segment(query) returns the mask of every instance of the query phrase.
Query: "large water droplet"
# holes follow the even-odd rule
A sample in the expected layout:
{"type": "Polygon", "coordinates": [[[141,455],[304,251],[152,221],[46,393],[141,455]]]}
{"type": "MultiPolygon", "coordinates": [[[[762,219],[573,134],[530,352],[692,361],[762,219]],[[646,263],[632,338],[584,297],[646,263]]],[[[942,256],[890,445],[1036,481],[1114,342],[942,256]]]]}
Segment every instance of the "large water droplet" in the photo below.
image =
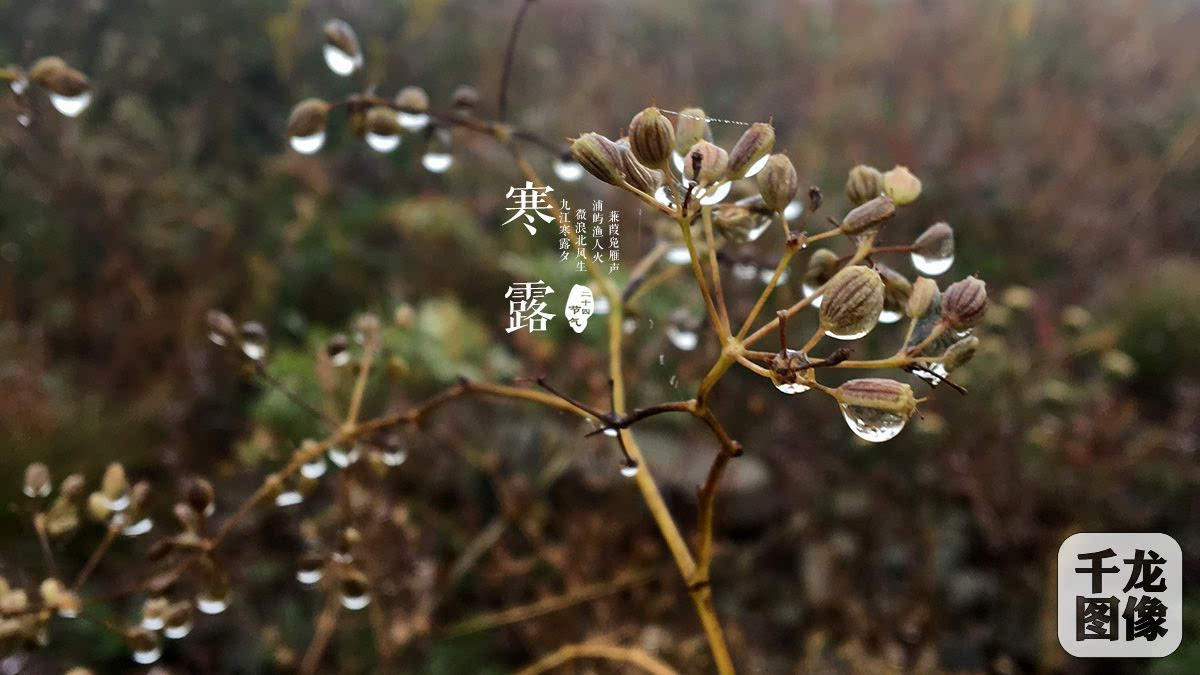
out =
{"type": "Polygon", "coordinates": [[[360,610],[366,607],[370,602],[370,598],[369,594],[364,593],[360,595],[354,595],[342,594],[341,599],[342,606],[350,610],[360,610]]]}
{"type": "Polygon", "coordinates": [[[791,222],[799,218],[804,212],[804,208],[800,201],[792,201],[784,208],[784,217],[790,222],[791,222]]]}
{"type": "Polygon", "coordinates": [[[666,332],[668,338],[674,346],[682,351],[691,351],[695,349],[698,344],[698,336],[695,331],[672,325],[667,327],[666,332]]]}
{"type": "Polygon", "coordinates": [[[323,572],[321,568],[316,568],[314,569],[301,569],[296,572],[296,579],[301,583],[307,585],[312,585],[317,583],[323,578],[323,572]]]}
{"type": "Polygon", "coordinates": [[[398,148],[401,142],[401,138],[398,134],[392,135],[379,134],[371,132],[366,132],[365,137],[366,143],[374,150],[381,153],[389,153],[398,148]]]}
{"type": "Polygon", "coordinates": [[[327,65],[331,71],[340,76],[345,77],[354,73],[363,64],[363,58],[361,54],[352,55],[335,46],[330,44],[325,44],[323,52],[324,58],[327,65]]]}
{"type": "Polygon", "coordinates": [[[682,245],[671,248],[665,253],[664,258],[668,263],[679,265],[689,264],[691,260],[689,249],[682,245]]]}
{"type": "Polygon", "coordinates": [[[862,439],[872,442],[882,442],[894,438],[904,427],[908,418],[898,413],[871,408],[841,404],[843,416],[851,430],[862,439]]]}
{"type": "Polygon", "coordinates": [[[135,537],[149,532],[153,526],[153,522],[150,518],[146,517],[126,526],[122,530],[122,534],[129,537],[135,537]]]}
{"type": "Polygon", "coordinates": [[[639,472],[639,465],[635,463],[627,463],[622,465],[620,471],[621,475],[627,478],[634,478],[639,472]]]}
{"type": "Polygon", "coordinates": [[[761,171],[769,159],[770,155],[768,154],[760,158],[752,165],[748,168],[744,175],[745,178],[751,178],[761,171]]]}
{"type": "Polygon", "coordinates": [[[162,652],[161,647],[156,646],[151,649],[133,651],[132,658],[136,663],[144,665],[155,663],[160,659],[162,652]]]}
{"type": "Polygon", "coordinates": [[[577,162],[572,159],[565,159],[561,158],[554,161],[553,168],[555,175],[561,180],[567,182],[574,182],[582,178],[584,171],[583,167],[577,162]]]}
{"type": "Polygon", "coordinates": [[[940,255],[928,256],[915,252],[911,253],[912,264],[917,270],[926,275],[935,276],[942,274],[951,268],[955,258],[952,247],[950,255],[940,255]]]}
{"type": "Polygon", "coordinates": [[[285,490],[276,496],[275,500],[275,504],[280,507],[284,507],[296,505],[303,502],[303,496],[298,490],[285,490]]]}
{"type": "MultiPolygon", "coordinates": [[[[812,286],[807,283],[802,283],[802,292],[805,298],[812,296],[816,292],[817,288],[812,286]]],[[[823,299],[823,295],[814,298],[809,304],[814,308],[819,308],[823,299]]]]}
{"type": "Polygon", "coordinates": [[[325,474],[327,469],[327,464],[323,458],[319,457],[311,462],[303,464],[300,469],[300,473],[304,478],[314,479],[318,478],[325,474]]]}
{"type": "Polygon", "coordinates": [[[444,152],[431,152],[424,153],[421,161],[424,168],[433,173],[444,173],[453,165],[453,157],[450,153],[444,152]]]}
{"type": "Polygon", "coordinates": [[[326,132],[323,130],[307,136],[293,136],[289,138],[289,143],[293,150],[302,154],[313,154],[320,150],[324,143],[326,138],[326,132]]]}
{"type": "Polygon", "coordinates": [[[903,316],[903,314],[899,312],[886,309],[881,311],[879,318],[879,322],[883,324],[892,324],[898,322],[903,316]]]}
{"type": "Polygon", "coordinates": [[[75,117],[82,113],[90,104],[92,100],[92,95],[90,91],[86,91],[82,93],[74,96],[65,96],[53,93],[49,94],[50,101],[58,112],[68,117],[75,117]]]}
{"type": "Polygon", "coordinates": [[[211,615],[219,614],[225,611],[229,605],[229,598],[228,594],[222,596],[202,595],[197,596],[196,603],[196,608],[203,613],[211,615]]]}
{"type": "Polygon", "coordinates": [[[397,121],[401,127],[410,132],[416,132],[422,130],[428,125],[430,118],[428,114],[424,113],[416,113],[401,111],[397,113],[397,121]]]}

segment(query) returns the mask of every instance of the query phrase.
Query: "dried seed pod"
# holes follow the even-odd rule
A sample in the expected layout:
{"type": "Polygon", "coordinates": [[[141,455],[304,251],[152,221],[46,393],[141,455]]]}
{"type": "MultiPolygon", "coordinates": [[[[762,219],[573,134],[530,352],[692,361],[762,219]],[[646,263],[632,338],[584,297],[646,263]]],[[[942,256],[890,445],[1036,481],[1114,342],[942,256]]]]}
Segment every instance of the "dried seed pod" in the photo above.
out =
{"type": "Polygon", "coordinates": [[[153,663],[161,657],[161,640],[158,633],[141,627],[135,627],[126,633],[126,640],[133,653],[134,660],[140,664],[148,664],[153,663]]]}
{"type": "Polygon", "coordinates": [[[675,136],[674,129],[671,123],[658,108],[652,106],[643,110],[633,117],[630,123],[628,133],[630,148],[635,158],[647,167],[654,169],[662,169],[670,158],[674,146],[675,136]]]}
{"type": "Polygon", "coordinates": [[[192,603],[188,601],[181,601],[170,605],[164,615],[164,626],[163,633],[165,637],[172,639],[178,639],[187,635],[191,630],[194,612],[192,603]]]}
{"type": "Polygon", "coordinates": [[[906,205],[916,200],[921,192],[921,181],[905,167],[898,165],[883,175],[884,192],[899,206],[906,205]]]}
{"type": "Polygon", "coordinates": [[[361,66],[362,58],[362,52],[356,33],[348,23],[340,19],[333,19],[324,24],[323,31],[326,46],[337,50],[336,58],[332,58],[327,49],[326,56],[327,63],[335,73],[343,76],[348,75],[361,66]]]}
{"type": "Polygon", "coordinates": [[[286,137],[291,138],[306,138],[322,134],[325,130],[331,105],[325,101],[317,98],[307,98],[296,104],[289,116],[286,129],[286,137]]]}
{"type": "Polygon", "coordinates": [[[748,240],[748,234],[756,225],[754,216],[748,207],[740,204],[730,203],[725,203],[713,206],[712,217],[712,223],[715,231],[722,236],[731,241],[738,242],[744,242],[748,240]]]}
{"type": "Polygon", "coordinates": [[[148,597],[143,604],[141,626],[149,630],[159,630],[164,627],[166,615],[170,607],[170,603],[167,597],[160,596],[148,597]]]}
{"type": "Polygon", "coordinates": [[[974,276],[970,276],[949,286],[942,297],[942,306],[943,316],[950,326],[956,330],[965,330],[980,324],[986,312],[987,304],[986,283],[974,276]]]}
{"type": "Polygon", "coordinates": [[[591,174],[602,181],[611,185],[620,185],[622,181],[622,168],[623,162],[620,151],[612,141],[600,134],[593,132],[588,132],[573,141],[570,149],[572,157],[591,174]]]}
{"type": "Polygon", "coordinates": [[[36,462],[28,465],[26,469],[24,477],[23,492],[26,496],[31,498],[38,497],[46,497],[51,493],[52,487],[51,476],[48,468],[44,463],[36,462]]]}
{"type": "Polygon", "coordinates": [[[957,341],[948,348],[943,355],[943,359],[942,364],[948,373],[965,364],[971,360],[977,351],[979,343],[979,338],[975,336],[968,336],[957,341]]]}
{"type": "Polygon", "coordinates": [[[711,140],[712,136],[705,113],[701,108],[686,108],[678,112],[674,130],[675,134],[675,151],[682,155],[686,153],[698,142],[702,140],[711,140]]]}
{"type": "Polygon", "coordinates": [[[766,206],[770,209],[776,211],[782,211],[793,200],[799,189],[799,184],[796,171],[791,161],[786,155],[780,154],[770,155],[765,165],[757,175],[757,182],[760,193],[766,206]]]}
{"type": "Polygon", "coordinates": [[[866,408],[895,413],[907,418],[916,410],[916,401],[911,388],[908,384],[884,378],[861,378],[844,382],[837,390],[837,398],[843,405],[866,408]]]}
{"type": "Polygon", "coordinates": [[[622,167],[626,182],[644,193],[653,195],[661,182],[661,173],[656,170],[648,168],[638,161],[632,152],[627,148],[622,148],[622,167]]]}
{"type": "Polygon", "coordinates": [[[97,491],[90,494],[87,501],[87,508],[89,516],[94,520],[102,522],[107,520],[113,512],[109,499],[102,493],[97,491]]]}
{"type": "Polygon", "coordinates": [[[928,312],[935,298],[939,292],[937,284],[934,280],[924,277],[918,277],[914,284],[905,307],[905,313],[911,318],[921,318],[928,312]]]}
{"type": "MultiPolygon", "coordinates": [[[[114,504],[127,501],[129,487],[123,466],[119,463],[110,463],[103,474],[100,491],[108,500],[114,504]]],[[[124,507],[113,506],[116,511],[124,507]]]]}
{"type": "Polygon", "coordinates": [[[877,263],[874,268],[879,273],[884,284],[884,310],[899,315],[903,313],[914,287],[904,276],[884,264],[877,263]]]}
{"type": "Polygon", "coordinates": [[[395,112],[385,106],[376,106],[368,109],[366,120],[366,129],[368,133],[386,137],[397,136],[403,131],[397,119],[395,112]]]}
{"type": "Polygon", "coordinates": [[[692,146],[684,160],[684,175],[689,179],[701,185],[710,185],[725,176],[728,164],[728,153],[723,149],[705,140],[701,140],[692,146]]]}
{"type": "Polygon", "coordinates": [[[85,478],[80,474],[69,474],[61,483],[59,493],[61,499],[74,499],[81,495],[86,483],[85,478]]]}
{"type": "Polygon", "coordinates": [[[728,171],[731,179],[741,178],[760,160],[768,155],[773,148],[775,140],[775,133],[773,127],[769,124],[760,122],[751,125],[749,129],[745,131],[730,151],[728,171]]]}
{"type": "Polygon", "coordinates": [[[852,168],[849,172],[845,188],[846,196],[851,203],[857,206],[880,195],[883,191],[883,174],[873,167],[860,164],[852,168]]]}
{"type": "Polygon", "coordinates": [[[842,232],[849,235],[860,234],[876,228],[883,222],[892,217],[895,212],[895,203],[887,195],[881,195],[867,201],[851,210],[844,218],[839,228],[842,232]]]}
{"type": "Polygon", "coordinates": [[[41,86],[51,93],[64,97],[70,98],[80,96],[90,90],[90,85],[87,77],[81,72],[70,66],[59,57],[55,56],[42,57],[32,65],[29,72],[29,80],[41,86]]]}
{"type": "Polygon", "coordinates": [[[39,593],[44,604],[50,607],[56,607],[61,599],[61,595],[66,589],[60,581],[51,577],[42,581],[39,587],[39,593]]]}
{"type": "Polygon", "coordinates": [[[471,110],[477,107],[480,100],[480,96],[478,91],[474,86],[464,84],[458,86],[454,91],[452,95],[452,104],[456,109],[463,110],[471,110]]]}
{"type": "Polygon", "coordinates": [[[884,301],[884,286],[879,274],[872,269],[859,265],[843,268],[830,281],[824,293],[819,315],[820,322],[827,335],[839,339],[857,339],[867,334],[877,324],[884,301]]]}
{"type": "Polygon", "coordinates": [[[408,113],[426,113],[429,109],[429,98],[425,90],[417,86],[410,85],[403,88],[398,92],[394,100],[394,105],[401,111],[408,113]]]}
{"type": "Polygon", "coordinates": [[[803,280],[804,284],[814,290],[828,282],[837,273],[839,258],[834,252],[828,249],[822,248],[815,251],[808,260],[803,280]]]}

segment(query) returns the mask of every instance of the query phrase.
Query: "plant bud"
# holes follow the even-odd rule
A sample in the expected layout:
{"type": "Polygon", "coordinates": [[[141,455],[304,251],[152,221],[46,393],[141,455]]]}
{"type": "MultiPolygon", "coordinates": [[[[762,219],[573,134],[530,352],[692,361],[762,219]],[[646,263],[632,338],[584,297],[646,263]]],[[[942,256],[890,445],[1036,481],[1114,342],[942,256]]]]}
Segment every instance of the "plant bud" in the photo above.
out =
{"type": "Polygon", "coordinates": [[[769,154],[773,148],[775,140],[775,133],[773,128],[770,124],[758,122],[752,125],[739,139],[730,152],[728,170],[731,179],[741,178],[761,159],[769,154]]]}
{"type": "Polygon", "coordinates": [[[612,141],[600,134],[593,132],[589,132],[574,140],[570,149],[572,157],[591,174],[602,181],[611,185],[620,185],[622,181],[622,168],[623,162],[620,151],[612,141]]]}
{"type": "Polygon", "coordinates": [[[185,499],[188,505],[196,514],[211,515],[214,509],[214,489],[209,481],[200,477],[194,477],[188,481],[185,491],[185,499]]]}
{"type": "Polygon", "coordinates": [[[454,108],[461,110],[470,110],[475,108],[479,105],[480,98],[479,91],[474,87],[466,84],[457,86],[452,95],[452,104],[454,108]]]}
{"type": "Polygon", "coordinates": [[[60,58],[55,56],[49,56],[40,59],[34,63],[29,72],[29,80],[41,86],[52,93],[64,97],[76,97],[89,91],[90,85],[87,77],[81,72],[70,66],[60,58]]]}
{"type": "Polygon", "coordinates": [[[664,167],[671,156],[675,139],[674,127],[658,108],[652,106],[643,110],[633,117],[630,123],[628,133],[631,150],[636,159],[649,168],[660,169],[664,167]]]}
{"type": "Polygon", "coordinates": [[[775,211],[782,211],[794,199],[799,187],[797,173],[791,161],[786,155],[780,154],[770,155],[766,164],[757,175],[757,181],[760,193],[766,206],[775,211]]]}
{"type": "Polygon", "coordinates": [[[898,165],[884,174],[883,179],[884,192],[899,206],[904,206],[916,200],[921,192],[921,181],[905,167],[898,165]]]}
{"type": "Polygon", "coordinates": [[[860,338],[868,333],[877,323],[884,304],[884,286],[879,274],[869,268],[859,265],[843,268],[830,281],[824,293],[819,315],[821,325],[829,337],[848,340],[860,338]]]}
{"type": "Polygon", "coordinates": [[[853,205],[860,205],[880,195],[883,191],[883,174],[873,167],[860,164],[852,168],[848,176],[845,188],[846,196],[853,205]]]}
{"type": "Polygon", "coordinates": [[[808,260],[803,280],[804,285],[814,290],[824,285],[837,273],[839,258],[834,252],[828,249],[823,248],[815,251],[808,260]]]}
{"type": "Polygon", "coordinates": [[[965,364],[972,359],[978,348],[979,342],[979,338],[974,336],[967,336],[951,345],[944,353],[942,359],[942,364],[948,373],[965,364]]]}
{"type": "Polygon", "coordinates": [[[894,413],[906,418],[916,410],[916,401],[911,388],[908,384],[884,378],[863,378],[847,381],[837,388],[837,399],[844,405],[894,413]]]}
{"type": "Polygon", "coordinates": [[[661,180],[661,173],[642,164],[633,154],[629,138],[623,138],[615,143],[621,156],[622,162],[622,172],[627,183],[638,190],[651,195],[657,190],[661,180]]]}
{"type": "Polygon", "coordinates": [[[23,493],[28,497],[45,497],[49,495],[52,489],[51,476],[48,468],[44,463],[36,462],[28,465],[25,472],[23,489],[23,493]]]}
{"type": "Polygon", "coordinates": [[[411,85],[403,88],[398,92],[394,100],[394,104],[400,111],[408,113],[426,113],[429,108],[429,98],[426,92],[420,87],[411,85]]]}
{"type": "Polygon", "coordinates": [[[723,149],[705,140],[701,140],[692,146],[684,160],[684,173],[687,178],[701,185],[710,185],[724,176],[728,165],[728,153],[723,149]]]}
{"type": "Polygon", "coordinates": [[[675,151],[682,155],[686,153],[698,142],[702,140],[711,140],[712,136],[705,113],[701,108],[686,108],[678,113],[675,125],[675,151]]]}
{"type": "Polygon", "coordinates": [[[366,129],[367,133],[385,137],[398,136],[402,131],[396,115],[391,109],[385,106],[374,106],[367,112],[366,123],[366,129]]]}
{"type": "Polygon", "coordinates": [[[942,302],[943,316],[950,326],[956,330],[965,330],[977,325],[981,322],[986,312],[987,303],[986,283],[974,276],[970,276],[949,286],[943,295],[942,302]]]}
{"type": "Polygon", "coordinates": [[[293,109],[288,120],[286,130],[286,136],[290,138],[304,138],[311,137],[324,132],[327,122],[330,108],[330,104],[318,98],[308,98],[298,103],[293,109]]]}
{"type": "Polygon", "coordinates": [[[120,502],[125,497],[129,487],[126,477],[125,471],[122,465],[118,463],[110,463],[102,477],[100,492],[111,502],[120,502]]]}
{"type": "Polygon", "coordinates": [[[842,232],[849,235],[859,234],[878,227],[883,222],[893,216],[895,212],[895,204],[888,196],[880,195],[865,202],[851,210],[845,217],[839,227],[842,232]]]}
{"type": "Polygon", "coordinates": [[[905,311],[910,318],[921,318],[928,312],[939,291],[934,280],[924,277],[918,277],[912,288],[905,311]]]}

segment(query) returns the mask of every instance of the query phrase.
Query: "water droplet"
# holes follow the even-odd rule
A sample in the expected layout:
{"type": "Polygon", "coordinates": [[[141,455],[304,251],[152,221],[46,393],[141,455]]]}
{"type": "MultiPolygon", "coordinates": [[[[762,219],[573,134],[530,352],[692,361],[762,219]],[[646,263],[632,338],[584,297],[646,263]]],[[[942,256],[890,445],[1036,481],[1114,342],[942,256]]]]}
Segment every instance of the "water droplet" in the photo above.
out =
{"type": "Polygon", "coordinates": [[[664,258],[670,264],[680,265],[689,264],[691,260],[690,253],[686,246],[678,246],[670,249],[665,253],[664,258]]]}
{"type": "Polygon", "coordinates": [[[659,186],[655,192],[654,197],[659,203],[670,208],[674,208],[674,203],[671,198],[671,194],[668,190],[666,186],[659,186]]]}
{"type": "Polygon", "coordinates": [[[342,606],[350,610],[360,610],[366,607],[370,602],[370,595],[365,593],[360,595],[352,595],[342,594],[341,599],[342,606]]]}
{"type": "Polygon", "coordinates": [[[904,315],[900,312],[885,309],[881,311],[879,318],[879,322],[883,324],[892,324],[898,322],[904,315]]]}
{"type": "Polygon", "coordinates": [[[609,427],[603,429],[603,434],[606,436],[616,438],[619,434],[618,430],[614,428],[609,427]]]}
{"type": "Polygon", "coordinates": [[[444,173],[453,165],[453,157],[450,153],[442,152],[428,152],[423,155],[421,162],[424,168],[433,173],[444,173]]]}
{"type": "Polygon", "coordinates": [[[160,647],[156,646],[152,649],[137,651],[133,651],[132,658],[136,663],[144,665],[155,663],[160,659],[162,652],[160,647]]]}
{"type": "Polygon", "coordinates": [[[407,458],[407,451],[400,449],[397,449],[380,453],[380,458],[385,465],[391,467],[399,466],[405,462],[407,458]]]}
{"type": "Polygon", "coordinates": [[[660,366],[661,365],[665,365],[665,354],[660,353],[658,361],[660,366]]]}
{"type": "Polygon", "coordinates": [[[761,171],[770,157],[770,155],[766,154],[755,162],[755,163],[748,168],[744,175],[745,178],[751,178],[761,171]]]}
{"type": "Polygon", "coordinates": [[[285,490],[276,496],[275,500],[275,504],[280,507],[284,507],[296,505],[303,502],[303,496],[298,490],[285,490]]]}
{"type": "Polygon", "coordinates": [[[13,93],[19,96],[27,90],[29,82],[25,77],[18,77],[10,82],[10,87],[13,93]]]}
{"type": "Polygon", "coordinates": [[[749,281],[755,279],[758,274],[758,269],[755,265],[748,263],[734,263],[731,270],[735,279],[742,281],[749,281]]]}
{"type": "Polygon", "coordinates": [[[398,148],[401,142],[401,138],[398,134],[392,135],[384,135],[371,132],[365,134],[365,142],[374,150],[381,153],[389,153],[398,148]]]}
{"type": "Polygon", "coordinates": [[[402,128],[410,132],[417,132],[423,129],[428,125],[430,118],[428,114],[424,113],[416,113],[401,111],[397,113],[397,121],[402,128]]]}
{"type": "Polygon", "coordinates": [[[928,382],[932,385],[936,385],[940,383],[943,378],[949,374],[943,363],[930,363],[924,365],[924,370],[914,370],[913,373],[918,377],[928,382]]]}
{"type": "Polygon", "coordinates": [[[635,463],[627,463],[622,465],[620,471],[621,475],[627,478],[634,478],[639,472],[639,465],[635,463]]]}
{"type": "Polygon", "coordinates": [[[31,123],[32,120],[29,114],[23,112],[18,114],[17,119],[21,126],[28,127],[31,123]]]}
{"type": "Polygon", "coordinates": [[[327,464],[323,458],[318,457],[314,461],[303,464],[300,469],[300,473],[304,478],[314,479],[318,478],[325,474],[327,469],[327,464]]]}
{"type": "Polygon", "coordinates": [[[894,438],[904,427],[908,419],[906,416],[893,412],[872,408],[840,404],[843,414],[848,425],[854,433],[863,439],[872,442],[882,442],[894,438]]]}
{"type": "Polygon", "coordinates": [[[210,331],[208,334],[208,339],[215,345],[220,347],[224,347],[228,344],[226,339],[224,335],[215,331],[210,331]]]}
{"type": "Polygon", "coordinates": [[[260,343],[249,341],[243,341],[242,350],[246,357],[255,361],[261,360],[266,355],[266,350],[264,345],[260,343]]]}
{"type": "Polygon", "coordinates": [[[169,625],[164,628],[163,633],[164,636],[169,639],[180,639],[187,636],[190,632],[193,626],[192,622],[188,621],[175,625],[169,625]]]}
{"type": "Polygon", "coordinates": [[[673,345],[678,349],[682,351],[692,351],[698,346],[698,337],[697,332],[672,325],[667,327],[666,332],[668,338],[673,345]]]}
{"type": "Polygon", "coordinates": [[[719,203],[729,195],[732,187],[732,182],[727,181],[718,185],[714,188],[710,187],[700,191],[699,187],[694,188],[692,193],[694,197],[698,198],[701,205],[714,205],[719,203]]]}
{"type": "Polygon", "coordinates": [[[769,214],[759,214],[755,216],[754,225],[745,233],[746,241],[751,242],[756,241],[770,226],[773,222],[773,217],[769,214]]]}
{"type": "Polygon", "coordinates": [[[791,222],[800,217],[804,211],[803,205],[798,201],[792,201],[784,208],[784,217],[790,222],[791,222]]]}
{"type": "MultiPolygon", "coordinates": [[[[764,284],[769,284],[774,274],[774,270],[768,269],[764,269],[760,271],[759,276],[760,281],[764,284]]],[[[780,274],[776,284],[777,287],[783,285],[789,279],[789,271],[785,269],[780,274]]]]}
{"type": "Polygon", "coordinates": [[[775,382],[775,387],[781,392],[789,395],[802,393],[811,389],[809,387],[800,383],[775,382]]]}
{"type": "Polygon", "coordinates": [[[840,334],[832,332],[828,330],[825,331],[825,335],[832,338],[843,340],[856,340],[861,338],[868,334],[873,326],[860,332],[854,333],[840,334]]]}
{"type": "Polygon", "coordinates": [[[51,93],[49,95],[51,102],[57,111],[67,117],[75,117],[82,113],[90,104],[92,100],[92,95],[90,91],[86,91],[82,93],[74,96],[64,96],[59,94],[51,93]]]}
{"type": "Polygon", "coordinates": [[[358,447],[354,446],[348,451],[339,446],[331,446],[327,453],[330,460],[337,466],[341,468],[345,468],[358,461],[361,453],[358,447]]]}
{"type": "Polygon", "coordinates": [[[677,379],[676,375],[672,375],[670,379],[669,378],[669,383],[672,387],[676,387],[677,389],[677,379]]]}
{"type": "Polygon", "coordinates": [[[567,182],[574,182],[582,178],[584,171],[583,167],[577,162],[572,159],[565,159],[561,158],[556,160],[553,165],[553,169],[556,176],[561,180],[567,182]]]}
{"type": "Polygon", "coordinates": [[[676,169],[680,174],[683,174],[685,169],[684,158],[681,154],[677,152],[673,152],[673,162],[676,169]]]}
{"type": "Polygon", "coordinates": [[[107,505],[110,511],[117,512],[123,511],[125,509],[130,505],[130,498],[128,492],[126,492],[114,499],[109,499],[107,505]]]}
{"type": "MultiPolygon", "coordinates": [[[[817,288],[805,283],[802,286],[802,292],[805,298],[812,296],[816,292],[817,288]]],[[[811,301],[810,305],[814,308],[820,308],[823,296],[818,296],[811,301]]]]}
{"type": "Polygon", "coordinates": [[[323,578],[323,571],[319,568],[314,569],[301,569],[296,572],[296,579],[301,583],[307,585],[312,585],[317,583],[323,578]]]}
{"type": "Polygon", "coordinates": [[[323,52],[324,58],[327,65],[331,71],[340,76],[345,77],[354,73],[363,64],[363,58],[361,54],[352,55],[333,45],[325,43],[323,52]]]}
{"type": "Polygon", "coordinates": [[[225,611],[229,605],[229,599],[228,594],[219,597],[215,596],[201,595],[196,598],[196,608],[203,613],[211,615],[219,614],[225,611]]]}
{"type": "Polygon", "coordinates": [[[593,309],[595,315],[607,315],[611,310],[611,305],[609,299],[603,295],[595,296],[593,309]]]}
{"type": "Polygon", "coordinates": [[[936,255],[928,256],[915,252],[911,253],[911,258],[913,266],[922,273],[931,276],[936,276],[944,273],[952,266],[955,258],[952,243],[949,255],[936,255]]]}
{"type": "Polygon", "coordinates": [[[146,517],[126,526],[122,530],[122,534],[129,537],[135,537],[149,532],[153,526],[153,522],[150,518],[146,517]]]}
{"type": "Polygon", "coordinates": [[[631,318],[625,318],[622,323],[622,332],[627,335],[634,333],[638,326],[637,319],[631,318]]]}
{"type": "Polygon", "coordinates": [[[147,630],[156,631],[160,630],[164,627],[165,622],[162,616],[150,615],[144,615],[141,622],[141,626],[147,630]]]}
{"type": "Polygon", "coordinates": [[[290,137],[289,142],[293,150],[299,153],[308,155],[315,153],[321,149],[326,139],[326,132],[323,130],[307,136],[294,136],[290,137]]]}

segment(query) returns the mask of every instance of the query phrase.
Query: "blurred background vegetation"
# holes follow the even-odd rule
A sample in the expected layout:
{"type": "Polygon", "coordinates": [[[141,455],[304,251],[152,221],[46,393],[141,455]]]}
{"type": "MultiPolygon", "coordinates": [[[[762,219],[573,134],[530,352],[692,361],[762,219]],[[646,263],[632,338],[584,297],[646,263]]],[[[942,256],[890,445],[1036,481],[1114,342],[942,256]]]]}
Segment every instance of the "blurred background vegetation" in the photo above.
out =
{"type": "MultiPolygon", "coordinates": [[[[521,37],[510,95],[510,120],[551,138],[618,129],[651,100],[671,111],[698,104],[716,118],[771,120],[805,183],[823,187],[830,213],[844,213],[844,174],[855,163],[906,164],[925,181],[922,197],[883,236],[903,244],[937,219],[955,226],[959,257],[942,283],[978,272],[994,299],[981,354],[958,379],[970,396],[941,389],[898,440],[872,447],[857,442],[826,399],[783,395],[743,371],[722,381],[713,403],[747,451],[725,478],[712,587],[738,663],[747,672],[1195,672],[1200,669],[1200,464],[1200,146],[1200,6],[1188,0],[1087,2],[864,0],[793,2],[543,0],[534,4],[521,37]],[[1165,531],[1185,550],[1185,644],[1163,661],[1086,663],[1066,657],[1055,640],[1054,555],[1071,531],[1165,531]]],[[[481,117],[494,114],[504,43],[518,2],[271,0],[188,3],[165,0],[0,0],[0,64],[56,53],[91,76],[97,98],[78,121],[59,117],[41,102],[30,127],[19,125],[10,97],[0,97],[0,472],[8,477],[0,520],[0,575],[33,584],[45,574],[18,487],[25,464],[45,460],[57,477],[122,460],[134,477],[153,480],[160,528],[184,477],[201,472],[218,486],[218,507],[230,510],[301,440],[321,430],[298,409],[240,374],[237,361],[205,340],[204,311],[214,307],[263,322],[272,334],[272,373],[318,397],[312,353],[362,311],[406,315],[370,388],[369,412],[413,403],[466,375],[503,381],[542,374],[584,400],[605,401],[606,375],[598,322],[584,334],[506,335],[505,287],[539,277],[563,291],[584,278],[557,261],[555,235],[501,227],[505,191],[522,179],[501,147],[470,132],[454,132],[455,167],[438,176],[420,168],[418,143],[381,157],[335,126],[325,151],[308,158],[287,151],[281,135],[290,106],[305,96],[340,97],[352,89],[322,64],[320,25],[337,16],[356,26],[380,93],[420,84],[440,109],[462,82],[481,90],[481,117]]],[[[409,462],[377,482],[366,529],[374,534],[381,625],[399,650],[397,672],[503,673],[565,643],[601,635],[649,648],[686,673],[707,670],[707,651],[683,588],[632,484],[618,476],[616,450],[563,415],[505,402],[459,402],[437,414],[410,443],[409,462]],[[444,629],[473,615],[572,591],[628,572],[650,580],[543,618],[454,636],[444,629]],[[473,567],[454,577],[450,567],[482,529],[498,521],[501,533],[473,567]]],[[[199,619],[193,636],[167,647],[168,672],[288,672],[309,641],[321,598],[293,581],[295,561],[317,532],[329,532],[328,495],[322,493],[294,511],[268,510],[224,552],[238,594],[228,613],[199,619]]],[[[718,349],[707,333],[693,353],[674,350],[664,334],[673,307],[702,308],[684,279],[648,295],[627,348],[633,406],[690,395],[718,349]]],[[[641,435],[679,521],[694,519],[694,491],[716,447],[696,425],[666,418],[646,423],[641,435]]],[[[41,674],[81,663],[109,673],[133,669],[124,646],[92,621],[59,626],[49,650],[12,652],[1,662],[41,674]]],[[[623,211],[625,269],[655,242],[650,216],[591,179],[568,185],[549,179],[563,199],[607,199],[623,211]]],[[[331,673],[379,671],[367,612],[345,617],[327,660],[331,673]]],[[[95,596],[129,581],[146,552],[143,541],[122,539],[90,585],[95,596]]],[[[93,527],[62,548],[58,562],[78,567],[101,534],[93,527]]],[[[772,265],[778,232],[740,253],[772,265]]],[[[866,343],[879,354],[901,338],[896,329],[878,331],[866,343]]],[[[133,602],[95,609],[98,618],[134,618],[133,602]]],[[[743,128],[715,123],[716,140],[729,147],[743,128]]],[[[761,287],[749,281],[732,289],[747,304],[761,287]]],[[[798,266],[779,303],[799,297],[798,266]]],[[[532,154],[547,176],[552,157],[532,154]]]]}

